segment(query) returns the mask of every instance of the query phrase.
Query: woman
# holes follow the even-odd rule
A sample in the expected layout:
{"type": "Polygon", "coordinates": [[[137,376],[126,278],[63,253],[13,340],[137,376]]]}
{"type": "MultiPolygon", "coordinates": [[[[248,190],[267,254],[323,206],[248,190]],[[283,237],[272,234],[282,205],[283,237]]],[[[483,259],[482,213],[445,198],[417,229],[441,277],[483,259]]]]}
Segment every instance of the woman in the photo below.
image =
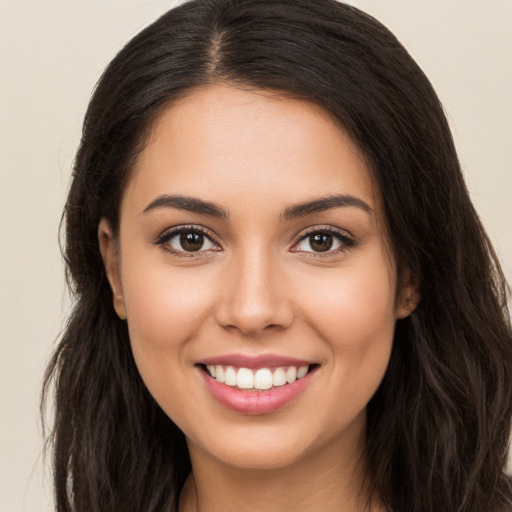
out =
{"type": "Polygon", "coordinates": [[[65,211],[65,250],[69,280],[78,301],[47,373],[45,390],[55,381],[56,411],[53,438],[57,510],[81,511],[251,510],[494,511],[511,510],[512,492],[505,471],[511,415],[512,340],[506,305],[506,284],[493,251],[469,199],[443,110],[425,75],[387,29],[357,9],[329,0],[194,0],[172,10],[134,38],[108,66],[90,102],[65,211]]]}

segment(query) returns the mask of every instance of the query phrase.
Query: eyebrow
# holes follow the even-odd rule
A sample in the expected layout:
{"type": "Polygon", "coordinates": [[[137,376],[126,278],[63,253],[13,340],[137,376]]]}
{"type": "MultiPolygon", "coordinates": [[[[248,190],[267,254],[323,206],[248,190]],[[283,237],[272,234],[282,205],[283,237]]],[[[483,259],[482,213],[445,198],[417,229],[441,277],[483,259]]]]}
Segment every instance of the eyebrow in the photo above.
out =
{"type": "Polygon", "coordinates": [[[159,208],[173,208],[192,212],[221,219],[227,219],[229,215],[227,211],[221,207],[210,202],[191,197],[179,195],[161,195],[151,202],[143,211],[144,214],[159,208]]]}
{"type": "MultiPolygon", "coordinates": [[[[345,207],[355,207],[360,209],[367,213],[371,213],[372,209],[366,202],[361,199],[351,195],[337,195],[312,200],[307,202],[294,205],[286,208],[280,217],[280,221],[290,221],[298,218],[336,208],[345,207]]],[[[225,220],[229,218],[229,214],[227,210],[211,202],[192,197],[179,195],[170,195],[164,194],[153,200],[143,211],[144,214],[160,208],[173,208],[192,212],[208,216],[225,220]]]]}
{"type": "Polygon", "coordinates": [[[372,212],[371,206],[361,199],[351,195],[336,195],[317,199],[291,206],[285,209],[281,216],[281,220],[288,221],[328,210],[335,208],[346,207],[355,207],[360,209],[369,214],[372,212]]]}

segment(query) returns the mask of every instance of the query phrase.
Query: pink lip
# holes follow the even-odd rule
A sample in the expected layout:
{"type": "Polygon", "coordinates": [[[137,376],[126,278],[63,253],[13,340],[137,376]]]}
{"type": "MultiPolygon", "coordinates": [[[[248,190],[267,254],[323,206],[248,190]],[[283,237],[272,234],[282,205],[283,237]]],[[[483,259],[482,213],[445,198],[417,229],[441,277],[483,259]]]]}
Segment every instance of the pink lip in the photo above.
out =
{"type": "Polygon", "coordinates": [[[280,409],[291,402],[307,387],[316,371],[314,370],[302,378],[288,384],[265,391],[249,391],[243,390],[220,383],[200,368],[199,371],[202,376],[209,391],[220,403],[233,411],[250,415],[258,415],[271,413],[280,409]]]}
{"type": "Polygon", "coordinates": [[[210,365],[214,365],[233,366],[239,368],[247,368],[252,369],[263,368],[273,368],[291,366],[295,366],[299,367],[304,365],[313,364],[309,361],[301,360],[284,356],[269,354],[264,354],[257,356],[251,356],[239,354],[227,354],[229,355],[218,356],[205,359],[200,361],[199,364],[210,365]]]}

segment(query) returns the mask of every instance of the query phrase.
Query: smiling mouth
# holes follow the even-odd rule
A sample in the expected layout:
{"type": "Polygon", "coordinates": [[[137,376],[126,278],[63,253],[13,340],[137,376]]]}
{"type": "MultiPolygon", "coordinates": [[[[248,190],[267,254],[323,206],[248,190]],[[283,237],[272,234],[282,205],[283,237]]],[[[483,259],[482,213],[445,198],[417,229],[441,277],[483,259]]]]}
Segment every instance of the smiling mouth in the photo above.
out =
{"type": "Polygon", "coordinates": [[[309,373],[316,369],[319,365],[313,364],[298,366],[284,366],[273,368],[266,368],[266,367],[254,369],[224,365],[199,364],[200,368],[212,378],[221,383],[233,388],[248,391],[266,391],[281,387],[294,382],[304,377],[309,373]]]}

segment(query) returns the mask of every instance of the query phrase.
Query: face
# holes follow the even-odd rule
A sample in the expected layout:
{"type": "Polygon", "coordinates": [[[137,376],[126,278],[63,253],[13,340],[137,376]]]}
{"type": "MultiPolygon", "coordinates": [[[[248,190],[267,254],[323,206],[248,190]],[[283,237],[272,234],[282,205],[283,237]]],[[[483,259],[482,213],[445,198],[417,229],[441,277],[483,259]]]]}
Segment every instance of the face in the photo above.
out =
{"type": "Polygon", "coordinates": [[[320,453],[334,453],[358,445],[364,435],[366,405],[378,387],[388,365],[396,319],[408,314],[398,297],[396,269],[386,237],[380,197],[361,154],[346,133],[326,112],[316,105],[263,92],[216,86],[196,91],[169,108],[158,119],[126,189],[121,206],[119,239],[114,239],[106,220],[100,223],[100,243],[117,310],[127,320],[134,357],[143,380],[160,406],[186,435],[191,452],[234,466],[268,468],[288,465],[320,453]]]}

